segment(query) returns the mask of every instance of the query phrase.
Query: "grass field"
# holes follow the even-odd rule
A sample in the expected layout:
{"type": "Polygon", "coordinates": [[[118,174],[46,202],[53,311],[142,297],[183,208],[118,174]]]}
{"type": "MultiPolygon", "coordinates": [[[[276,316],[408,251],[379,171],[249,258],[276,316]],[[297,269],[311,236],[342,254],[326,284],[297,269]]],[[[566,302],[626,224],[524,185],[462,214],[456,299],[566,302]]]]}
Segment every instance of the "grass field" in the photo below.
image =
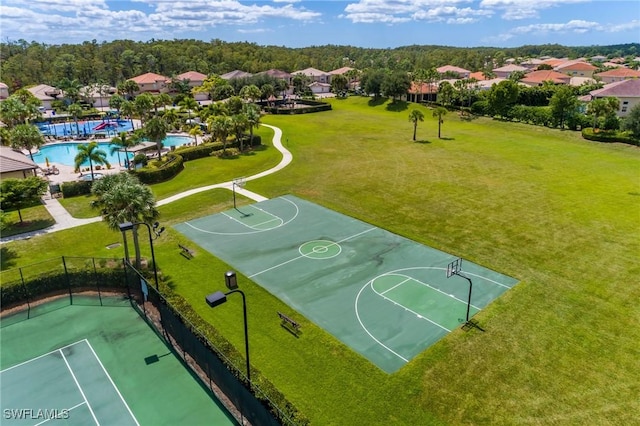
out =
{"type": "MultiPolygon", "coordinates": [[[[298,340],[282,330],[273,318],[285,305],[241,275],[239,284],[247,294],[252,364],[277,385],[316,424],[632,424],[640,409],[638,373],[640,369],[640,288],[638,284],[640,244],[640,150],[632,145],[588,143],[579,134],[480,118],[464,122],[452,113],[445,117],[441,139],[437,139],[437,123],[427,108],[418,129],[418,142],[412,142],[412,124],[407,120],[411,108],[357,97],[333,101],[334,111],[296,116],[266,116],[262,121],[282,128],[284,145],[293,152],[295,162],[279,173],[247,184],[246,188],[271,198],[290,193],[522,280],[519,284],[476,316],[486,332],[456,330],[396,373],[389,376],[301,317],[304,335],[298,340]]],[[[197,256],[189,262],[175,250],[179,235],[170,231],[156,242],[156,258],[170,284],[238,347],[243,348],[243,330],[237,306],[230,302],[212,311],[203,302],[204,295],[221,288],[227,266],[196,247],[197,256]]],[[[113,255],[104,246],[121,238],[101,223],[2,246],[4,268],[58,255],[113,255]]],[[[231,207],[229,192],[216,189],[161,207],[162,221],[171,224],[231,207]]],[[[241,158],[228,178],[246,174],[241,158]]]]}

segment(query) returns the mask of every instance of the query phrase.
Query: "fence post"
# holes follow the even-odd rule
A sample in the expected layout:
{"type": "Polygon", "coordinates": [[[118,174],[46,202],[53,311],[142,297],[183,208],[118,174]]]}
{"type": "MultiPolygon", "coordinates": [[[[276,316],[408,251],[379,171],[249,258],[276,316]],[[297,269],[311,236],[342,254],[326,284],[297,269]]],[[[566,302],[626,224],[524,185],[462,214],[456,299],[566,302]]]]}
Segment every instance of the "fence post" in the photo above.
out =
{"type": "Polygon", "coordinates": [[[70,302],[71,305],[73,305],[73,298],[72,294],[71,285],[70,281],[66,264],[65,258],[66,257],[62,256],[62,260],[65,274],[65,279],[66,277],[68,287],[70,302]]]}
{"type": "Polygon", "coordinates": [[[98,293],[99,300],[100,302],[100,306],[103,306],[102,302],[100,289],[98,276],[96,267],[95,258],[96,257],[92,257],[93,266],[94,270],[94,278],[96,286],[98,293]]]}
{"type": "Polygon", "coordinates": [[[29,294],[28,290],[24,281],[23,273],[22,272],[22,268],[19,268],[19,270],[22,286],[24,290],[28,308],[27,317],[29,320],[30,316],[30,301],[29,294]]]}

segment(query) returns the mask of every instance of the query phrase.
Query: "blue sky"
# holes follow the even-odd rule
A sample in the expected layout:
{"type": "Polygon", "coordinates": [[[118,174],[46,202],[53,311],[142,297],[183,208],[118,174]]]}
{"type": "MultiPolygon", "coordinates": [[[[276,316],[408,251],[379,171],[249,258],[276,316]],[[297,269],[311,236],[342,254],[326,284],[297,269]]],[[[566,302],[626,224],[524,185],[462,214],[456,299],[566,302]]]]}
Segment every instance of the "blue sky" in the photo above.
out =
{"type": "Polygon", "coordinates": [[[294,0],[270,0],[254,1],[220,0],[0,0],[0,35],[3,41],[27,40],[50,44],[77,43],[94,39],[99,42],[120,39],[129,39],[138,41],[191,38],[204,40],[245,41],[266,45],[297,47],[331,44],[381,48],[404,46],[413,44],[470,47],[482,46],[513,47],[529,44],[556,43],[569,46],[603,45],[640,42],[640,2],[636,0],[615,1],[567,0],[328,0],[316,1],[294,0]]]}

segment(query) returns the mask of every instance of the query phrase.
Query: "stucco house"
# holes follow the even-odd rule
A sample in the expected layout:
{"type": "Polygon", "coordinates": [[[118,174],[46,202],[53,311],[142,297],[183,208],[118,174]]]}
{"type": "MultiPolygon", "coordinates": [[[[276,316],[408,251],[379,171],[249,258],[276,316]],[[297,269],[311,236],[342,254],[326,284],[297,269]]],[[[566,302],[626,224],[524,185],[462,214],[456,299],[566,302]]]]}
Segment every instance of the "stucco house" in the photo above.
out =
{"type": "Polygon", "coordinates": [[[62,91],[54,87],[44,84],[34,86],[26,89],[32,94],[41,102],[42,106],[45,110],[53,110],[52,102],[62,95],[62,91]]]}
{"type": "Polygon", "coordinates": [[[536,71],[531,71],[523,78],[518,82],[530,86],[538,86],[542,85],[545,81],[551,82],[555,84],[569,84],[571,78],[569,75],[561,73],[551,70],[540,70],[536,71]]]}
{"type": "Polygon", "coordinates": [[[406,100],[410,102],[414,102],[419,103],[428,101],[435,102],[437,98],[438,86],[437,84],[420,83],[412,82],[410,88],[407,93],[406,100]]]}
{"type": "Polygon", "coordinates": [[[90,85],[80,88],[80,95],[82,99],[89,103],[93,105],[93,107],[101,109],[109,107],[109,101],[112,96],[117,93],[117,88],[105,84],[103,85],[99,85],[90,85]]]}
{"type": "Polygon", "coordinates": [[[607,84],[603,88],[592,91],[589,94],[591,100],[600,98],[613,97],[618,98],[620,103],[620,107],[617,113],[618,117],[626,117],[631,109],[636,105],[640,103],[640,79],[630,79],[607,84]]]}
{"type": "Polygon", "coordinates": [[[492,70],[496,77],[499,78],[508,79],[512,73],[520,71],[523,72],[529,72],[530,70],[525,67],[513,64],[509,64],[511,65],[506,65],[502,67],[496,68],[492,70]]]}
{"type": "Polygon", "coordinates": [[[604,83],[611,83],[625,80],[630,79],[636,79],[640,78],[640,71],[635,70],[627,68],[617,68],[614,69],[595,74],[595,76],[600,78],[604,83]]]}
{"type": "Polygon", "coordinates": [[[169,90],[169,84],[171,80],[164,76],[157,74],[149,72],[129,79],[130,81],[134,81],[138,85],[140,89],[138,93],[167,93],[169,90]]]}
{"type": "Polygon", "coordinates": [[[194,88],[202,85],[204,81],[208,76],[204,74],[196,71],[189,71],[175,76],[175,80],[181,81],[188,80],[189,87],[194,88]]]}
{"type": "Polygon", "coordinates": [[[586,62],[582,61],[569,61],[556,66],[554,69],[559,72],[567,74],[571,76],[582,77],[592,77],[594,73],[598,68],[586,62]]]}
{"type": "Polygon", "coordinates": [[[457,75],[457,78],[462,79],[470,78],[471,71],[458,67],[450,65],[446,65],[436,69],[442,78],[447,74],[453,75],[457,75]]]}
{"type": "Polygon", "coordinates": [[[251,77],[253,74],[243,71],[239,70],[235,70],[230,72],[220,75],[220,77],[226,80],[236,79],[239,78],[244,78],[251,77]]]}
{"type": "Polygon", "coordinates": [[[36,172],[39,166],[23,153],[6,146],[0,146],[0,179],[15,178],[20,178],[20,179],[32,176],[36,176],[36,172]]]}
{"type": "Polygon", "coordinates": [[[313,82],[324,83],[329,83],[331,76],[329,73],[313,68],[307,68],[303,70],[295,71],[291,73],[294,77],[298,75],[304,75],[310,78],[313,82]]]}
{"type": "Polygon", "coordinates": [[[308,86],[313,94],[318,95],[318,94],[322,94],[331,93],[331,85],[328,83],[322,83],[315,81],[308,85],[308,86]]]}

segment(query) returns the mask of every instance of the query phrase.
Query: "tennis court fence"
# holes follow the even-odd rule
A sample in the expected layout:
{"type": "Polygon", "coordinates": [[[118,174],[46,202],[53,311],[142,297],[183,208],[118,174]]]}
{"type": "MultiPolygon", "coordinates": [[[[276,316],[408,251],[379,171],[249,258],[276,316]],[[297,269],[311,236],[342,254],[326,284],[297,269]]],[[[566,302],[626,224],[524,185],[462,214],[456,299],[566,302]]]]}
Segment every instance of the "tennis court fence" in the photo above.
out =
{"type": "MultiPolygon", "coordinates": [[[[152,270],[139,271],[123,259],[88,258],[67,256],[1,272],[0,311],[2,328],[64,306],[74,304],[108,306],[131,305],[183,361],[222,402],[231,402],[235,408],[228,407],[241,424],[264,425],[304,425],[309,422],[265,379],[249,384],[245,372],[238,366],[244,363],[229,359],[225,352],[216,347],[192,321],[193,311],[185,313],[175,307],[167,297],[156,290],[152,270]]],[[[259,373],[252,368],[252,375],[259,377],[259,373]]],[[[171,295],[172,300],[179,300],[179,296],[171,295]]]]}

